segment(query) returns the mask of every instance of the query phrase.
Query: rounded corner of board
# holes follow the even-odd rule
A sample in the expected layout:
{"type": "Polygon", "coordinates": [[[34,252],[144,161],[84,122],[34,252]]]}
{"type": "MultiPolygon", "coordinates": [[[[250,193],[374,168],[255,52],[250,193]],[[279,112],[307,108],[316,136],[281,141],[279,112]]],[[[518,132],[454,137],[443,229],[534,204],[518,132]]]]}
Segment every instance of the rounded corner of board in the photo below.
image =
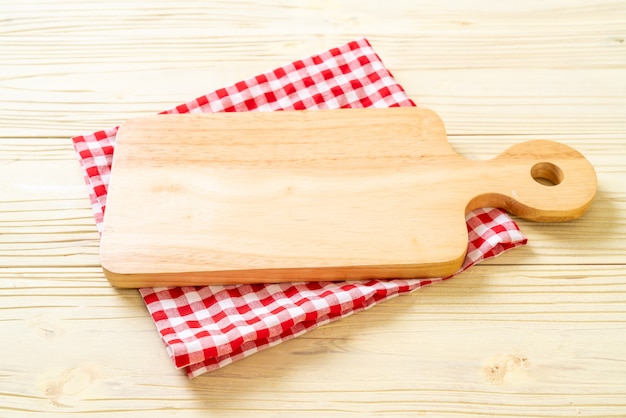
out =
{"type": "Polygon", "coordinates": [[[413,111],[419,114],[424,118],[432,118],[442,122],[443,124],[443,121],[441,117],[437,112],[432,109],[429,108],[416,106],[417,107],[412,107],[413,111]]]}
{"type": "Polygon", "coordinates": [[[445,277],[453,275],[459,272],[462,267],[467,255],[468,249],[468,242],[467,240],[456,246],[451,246],[448,261],[444,263],[446,271],[442,276],[446,276],[445,277]]]}
{"type": "Polygon", "coordinates": [[[128,282],[129,275],[121,273],[116,273],[107,268],[103,264],[101,267],[103,271],[104,275],[112,286],[122,288],[131,288],[135,286],[129,286],[129,280],[128,282]]]}
{"type": "Polygon", "coordinates": [[[133,275],[128,273],[120,272],[120,269],[113,263],[108,258],[105,253],[103,254],[101,247],[100,261],[101,267],[104,275],[113,287],[127,288],[140,287],[138,286],[133,286],[131,282],[133,281],[132,279],[133,275]]]}

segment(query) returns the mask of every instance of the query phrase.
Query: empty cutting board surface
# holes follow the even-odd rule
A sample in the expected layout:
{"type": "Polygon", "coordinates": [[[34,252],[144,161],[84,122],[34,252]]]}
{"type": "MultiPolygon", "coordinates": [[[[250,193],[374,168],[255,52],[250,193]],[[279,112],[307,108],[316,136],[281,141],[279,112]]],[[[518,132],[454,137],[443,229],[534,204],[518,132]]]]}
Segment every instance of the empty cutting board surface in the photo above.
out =
{"type": "Polygon", "coordinates": [[[582,215],[591,203],[596,190],[595,170],[580,153],[565,145],[543,140],[520,143],[490,161],[470,161],[456,154],[448,144],[443,123],[434,112],[419,108],[393,108],[174,115],[162,115],[128,121],[118,132],[101,243],[101,260],[106,276],[116,286],[129,287],[380,278],[436,277],[452,274],[462,265],[468,243],[464,214],[477,207],[498,206],[524,218],[539,221],[566,221],[582,215]],[[555,185],[547,185],[535,180],[544,178],[555,185]]]}

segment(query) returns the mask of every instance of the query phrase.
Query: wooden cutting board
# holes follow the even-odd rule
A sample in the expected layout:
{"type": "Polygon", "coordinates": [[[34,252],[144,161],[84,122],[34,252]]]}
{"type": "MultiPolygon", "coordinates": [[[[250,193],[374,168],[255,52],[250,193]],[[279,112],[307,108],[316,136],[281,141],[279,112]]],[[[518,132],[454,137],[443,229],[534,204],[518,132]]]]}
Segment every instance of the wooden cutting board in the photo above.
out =
{"type": "Polygon", "coordinates": [[[464,214],[478,207],[501,207],[520,217],[541,222],[567,221],[581,216],[588,208],[597,190],[594,168],[580,153],[565,145],[545,140],[530,141],[516,145],[490,161],[472,161],[457,155],[448,143],[443,122],[434,112],[421,108],[394,108],[204,114],[200,115],[162,115],[128,121],[118,132],[101,242],[101,261],[107,278],[116,286],[129,287],[383,278],[439,277],[455,273],[464,259],[468,241],[464,214]]]}

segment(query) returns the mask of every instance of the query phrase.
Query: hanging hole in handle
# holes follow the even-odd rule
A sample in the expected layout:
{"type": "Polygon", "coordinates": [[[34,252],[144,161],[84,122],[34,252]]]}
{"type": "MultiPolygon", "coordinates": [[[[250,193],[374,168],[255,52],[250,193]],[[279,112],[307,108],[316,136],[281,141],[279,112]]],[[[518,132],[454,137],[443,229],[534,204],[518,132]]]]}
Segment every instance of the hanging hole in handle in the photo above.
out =
{"type": "Polygon", "coordinates": [[[534,165],[531,169],[531,175],[536,182],[543,185],[548,186],[554,186],[560,184],[563,180],[564,176],[562,170],[557,166],[551,163],[547,162],[541,162],[534,165]]]}

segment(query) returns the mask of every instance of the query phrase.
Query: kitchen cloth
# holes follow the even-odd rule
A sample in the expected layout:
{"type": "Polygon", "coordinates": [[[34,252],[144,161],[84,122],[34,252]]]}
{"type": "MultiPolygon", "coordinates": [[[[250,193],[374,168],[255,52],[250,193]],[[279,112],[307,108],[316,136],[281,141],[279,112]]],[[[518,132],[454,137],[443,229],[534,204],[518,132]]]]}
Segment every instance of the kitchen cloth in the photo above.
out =
{"type": "MultiPolygon", "coordinates": [[[[332,282],[299,282],[289,283],[190,287],[144,288],[138,289],[177,369],[183,367],[190,378],[222,367],[323,325],[361,311],[398,295],[409,293],[426,285],[448,279],[448,277],[434,279],[382,280],[332,282]]],[[[362,38],[220,89],[161,113],[183,113],[317,109],[407,106],[416,106],[384,65],[367,40],[362,38]]],[[[478,262],[498,255],[509,249],[525,244],[526,240],[512,219],[502,209],[486,208],[473,211],[466,216],[469,241],[467,256],[458,274],[478,262]]],[[[87,183],[97,227],[101,231],[117,131],[116,127],[72,138],[87,183]]]]}

